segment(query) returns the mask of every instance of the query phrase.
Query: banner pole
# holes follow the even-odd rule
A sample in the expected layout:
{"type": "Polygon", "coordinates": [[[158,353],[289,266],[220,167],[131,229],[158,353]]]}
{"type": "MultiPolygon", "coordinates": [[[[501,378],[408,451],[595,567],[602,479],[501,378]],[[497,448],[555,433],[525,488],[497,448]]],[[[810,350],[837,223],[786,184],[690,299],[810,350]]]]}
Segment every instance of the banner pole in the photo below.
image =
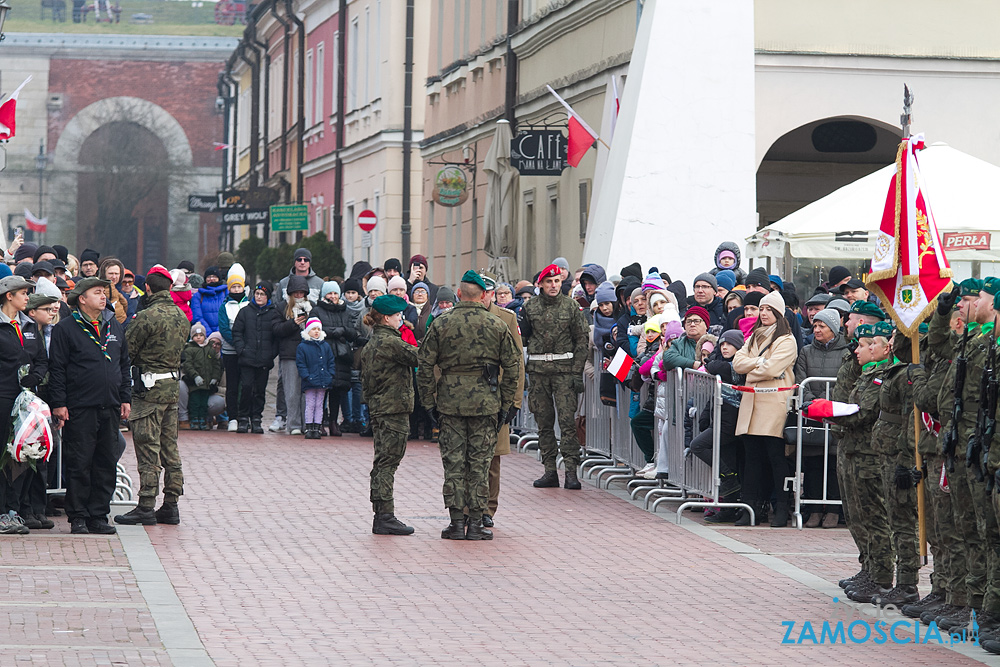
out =
{"type": "MultiPolygon", "coordinates": [[[[918,535],[919,552],[925,566],[928,562],[925,517],[925,497],[923,479],[917,486],[917,504],[919,537],[918,535]]],[[[915,462],[917,470],[923,470],[923,464],[918,445],[921,432],[921,426],[920,411],[914,402],[914,444],[915,462]]],[[[911,353],[912,363],[920,364],[919,339],[918,333],[911,343],[911,353]]]]}

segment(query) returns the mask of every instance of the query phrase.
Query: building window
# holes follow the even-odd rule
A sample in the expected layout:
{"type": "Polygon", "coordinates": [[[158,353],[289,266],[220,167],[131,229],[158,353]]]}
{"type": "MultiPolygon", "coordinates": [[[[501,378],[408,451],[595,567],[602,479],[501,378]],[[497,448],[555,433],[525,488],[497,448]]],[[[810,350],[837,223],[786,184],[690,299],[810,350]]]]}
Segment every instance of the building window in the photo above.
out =
{"type": "Polygon", "coordinates": [[[534,190],[530,190],[523,193],[524,209],[524,251],[525,264],[523,268],[526,276],[534,273],[534,269],[536,265],[536,251],[538,247],[535,230],[534,190]]]}
{"type": "Polygon", "coordinates": [[[462,0],[454,0],[454,15],[453,20],[454,22],[452,58],[452,62],[458,61],[462,55],[460,50],[462,39],[462,0]]]}
{"type": "Polygon", "coordinates": [[[548,240],[549,250],[552,257],[558,256],[560,253],[559,243],[560,231],[558,185],[554,184],[547,187],[548,203],[547,212],[548,240]]]}
{"type": "Polygon", "coordinates": [[[488,0],[481,0],[480,23],[480,45],[486,45],[487,23],[487,4],[488,0]]]}
{"type": "Polygon", "coordinates": [[[316,206],[315,211],[315,219],[313,233],[324,230],[324,208],[321,206],[316,206]]]}
{"type": "Polygon", "coordinates": [[[284,79],[283,63],[283,53],[272,58],[269,77],[270,96],[268,102],[268,136],[264,140],[269,143],[273,136],[279,136],[284,128],[279,128],[281,121],[281,104],[284,79]]]}
{"type": "Polygon", "coordinates": [[[304,115],[306,129],[312,125],[312,119],[313,111],[312,104],[314,88],[314,57],[313,50],[309,49],[306,53],[305,91],[304,115]]]}
{"type": "Polygon", "coordinates": [[[370,9],[367,5],[365,8],[365,24],[364,43],[365,47],[363,103],[366,104],[371,101],[370,92],[371,52],[372,42],[370,37],[371,29],[371,22],[370,9]]]}
{"type": "Polygon", "coordinates": [[[465,0],[465,8],[463,39],[463,50],[462,55],[464,56],[470,53],[471,13],[471,0],[465,0]]]}
{"type": "Polygon", "coordinates": [[[359,43],[360,32],[359,27],[359,21],[356,17],[352,22],[350,39],[349,43],[351,51],[350,62],[350,72],[348,90],[348,110],[353,110],[357,108],[358,65],[359,43]]]}
{"type": "Polygon", "coordinates": [[[436,62],[436,71],[441,72],[443,65],[443,44],[444,26],[445,0],[438,0],[438,24],[436,33],[437,37],[436,62]]]}
{"type": "Polygon", "coordinates": [[[315,67],[316,71],[315,78],[315,90],[313,95],[315,102],[315,111],[313,119],[313,124],[319,123],[323,122],[324,101],[324,79],[325,73],[324,68],[325,48],[325,44],[321,42],[316,46],[316,58],[315,67]]]}
{"type": "Polygon", "coordinates": [[[496,0],[496,36],[504,35],[506,32],[506,23],[504,10],[508,0],[496,0]]]}
{"type": "Polygon", "coordinates": [[[587,179],[579,182],[579,200],[580,222],[580,238],[583,239],[586,237],[588,225],[591,188],[591,180],[587,179]]]}
{"type": "Polygon", "coordinates": [[[338,97],[338,85],[339,79],[342,74],[340,71],[340,33],[335,31],[333,39],[333,47],[332,92],[332,97],[331,114],[339,113],[339,108],[340,101],[338,97]]]}
{"type": "Polygon", "coordinates": [[[382,20],[382,1],[378,0],[376,4],[376,18],[374,40],[374,51],[375,55],[374,60],[374,82],[373,89],[374,99],[380,98],[381,94],[381,83],[380,79],[381,73],[381,64],[382,56],[381,52],[382,20]]]}

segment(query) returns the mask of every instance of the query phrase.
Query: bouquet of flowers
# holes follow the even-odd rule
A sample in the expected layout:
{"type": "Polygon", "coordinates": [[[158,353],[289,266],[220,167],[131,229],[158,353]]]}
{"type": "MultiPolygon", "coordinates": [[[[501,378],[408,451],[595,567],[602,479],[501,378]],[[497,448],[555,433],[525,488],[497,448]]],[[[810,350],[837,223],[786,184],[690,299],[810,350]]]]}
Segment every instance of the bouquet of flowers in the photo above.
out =
{"type": "MultiPolygon", "coordinates": [[[[12,433],[0,456],[0,469],[6,468],[9,462],[30,466],[34,471],[39,460],[48,461],[51,455],[53,438],[50,424],[51,414],[49,406],[31,391],[24,388],[15,401],[12,411],[12,433]]],[[[18,476],[12,468],[12,477],[18,476]]]]}

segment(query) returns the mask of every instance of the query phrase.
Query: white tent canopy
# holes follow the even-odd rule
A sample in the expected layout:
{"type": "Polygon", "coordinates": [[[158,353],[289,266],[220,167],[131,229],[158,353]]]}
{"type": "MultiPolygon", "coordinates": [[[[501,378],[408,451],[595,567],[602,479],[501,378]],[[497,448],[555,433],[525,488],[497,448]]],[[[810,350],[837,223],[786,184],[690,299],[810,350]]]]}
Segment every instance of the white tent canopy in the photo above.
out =
{"type": "MultiPolygon", "coordinates": [[[[896,167],[892,164],[841,188],[762,229],[748,239],[747,255],[752,258],[786,258],[871,259],[875,240],[880,225],[889,186],[896,167]]],[[[928,197],[949,261],[1000,261],[1000,211],[994,197],[1000,185],[1000,168],[943,144],[935,144],[917,154],[926,185],[925,195],[928,197]]]]}

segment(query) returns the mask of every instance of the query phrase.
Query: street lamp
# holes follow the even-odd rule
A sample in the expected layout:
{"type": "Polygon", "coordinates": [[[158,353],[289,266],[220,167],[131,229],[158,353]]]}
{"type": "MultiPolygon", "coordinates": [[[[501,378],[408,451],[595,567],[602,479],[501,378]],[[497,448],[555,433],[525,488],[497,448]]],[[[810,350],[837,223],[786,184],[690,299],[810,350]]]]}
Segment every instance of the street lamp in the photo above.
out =
{"type": "Polygon", "coordinates": [[[11,9],[11,5],[8,4],[7,0],[0,0],[0,41],[4,40],[3,28],[7,13],[11,9]]]}
{"type": "MultiPolygon", "coordinates": [[[[39,205],[38,214],[39,218],[43,218],[43,182],[44,174],[47,163],[47,156],[44,150],[44,140],[40,139],[39,152],[35,159],[35,164],[39,177],[39,205]]],[[[1,3],[5,0],[0,0],[1,3]]]]}

